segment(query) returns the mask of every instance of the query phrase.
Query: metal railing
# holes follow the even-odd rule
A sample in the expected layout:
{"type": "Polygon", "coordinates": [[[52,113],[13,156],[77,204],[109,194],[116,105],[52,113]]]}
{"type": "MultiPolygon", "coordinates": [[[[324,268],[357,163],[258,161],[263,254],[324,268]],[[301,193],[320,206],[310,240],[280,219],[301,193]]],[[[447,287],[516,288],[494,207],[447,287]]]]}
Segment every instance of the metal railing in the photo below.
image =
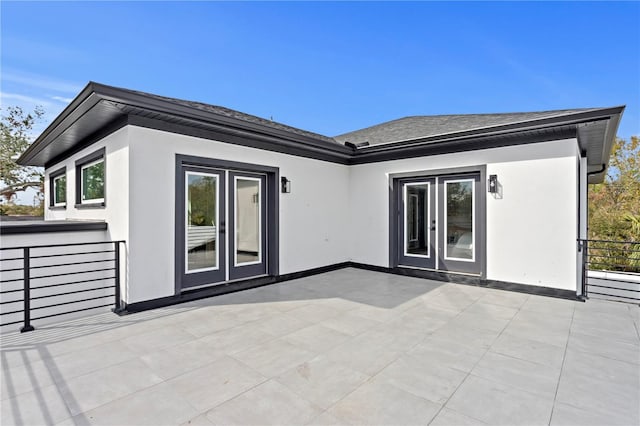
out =
{"type": "Polygon", "coordinates": [[[587,240],[579,240],[584,268],[582,279],[582,292],[585,297],[592,295],[609,299],[636,303],[640,302],[640,241],[587,240]]]}
{"type": "Polygon", "coordinates": [[[112,306],[115,313],[121,311],[122,305],[120,290],[121,245],[125,241],[108,241],[106,242],[94,242],[0,248],[0,327],[23,323],[20,332],[33,331],[32,321],[112,306]]]}

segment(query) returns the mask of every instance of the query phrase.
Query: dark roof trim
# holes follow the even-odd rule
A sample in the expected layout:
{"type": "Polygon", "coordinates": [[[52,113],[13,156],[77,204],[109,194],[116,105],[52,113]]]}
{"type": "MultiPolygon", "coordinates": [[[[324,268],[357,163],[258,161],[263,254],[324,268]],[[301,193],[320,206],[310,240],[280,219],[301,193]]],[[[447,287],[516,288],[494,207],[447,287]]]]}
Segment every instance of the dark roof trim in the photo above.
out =
{"type": "Polygon", "coordinates": [[[0,221],[0,235],[34,234],[41,233],[66,232],[95,231],[102,231],[107,230],[108,226],[106,222],[90,222],[52,221],[32,222],[8,221],[0,221]]]}

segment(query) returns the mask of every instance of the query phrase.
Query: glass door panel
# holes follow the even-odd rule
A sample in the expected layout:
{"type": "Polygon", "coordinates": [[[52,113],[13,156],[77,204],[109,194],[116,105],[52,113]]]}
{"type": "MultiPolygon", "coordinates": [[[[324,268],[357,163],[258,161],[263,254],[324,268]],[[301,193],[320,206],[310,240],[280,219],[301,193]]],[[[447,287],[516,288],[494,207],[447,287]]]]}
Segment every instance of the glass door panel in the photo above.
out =
{"type": "Polygon", "coordinates": [[[182,288],[186,288],[224,281],[226,277],[225,246],[225,231],[224,227],[225,213],[225,171],[189,167],[182,170],[181,179],[181,185],[183,189],[178,195],[179,205],[176,211],[179,237],[176,241],[176,267],[179,280],[182,288]]]}
{"type": "Polygon", "coordinates": [[[218,269],[217,245],[219,240],[218,233],[218,207],[219,200],[218,187],[218,176],[213,174],[186,172],[186,200],[185,204],[186,234],[186,273],[191,273],[209,270],[218,269]]]}
{"type": "Polygon", "coordinates": [[[230,189],[233,199],[230,203],[229,219],[231,231],[229,245],[230,253],[234,256],[230,260],[229,278],[231,280],[266,274],[266,229],[265,225],[266,219],[266,176],[235,172],[229,172],[229,178],[232,183],[230,189]]]}
{"type": "Polygon", "coordinates": [[[474,231],[474,179],[466,179],[457,181],[445,181],[444,185],[445,195],[445,224],[446,229],[445,240],[445,259],[451,259],[465,261],[474,261],[474,255],[473,235],[474,231]]]}
{"type": "Polygon", "coordinates": [[[438,260],[438,269],[448,271],[480,274],[482,270],[479,254],[481,237],[481,231],[478,227],[481,223],[477,217],[478,212],[484,210],[484,201],[478,198],[484,194],[481,190],[480,173],[438,177],[438,195],[439,215],[441,219],[442,226],[438,228],[438,247],[440,256],[438,260]],[[479,211],[478,206],[482,206],[479,211]]]}
{"type": "Polygon", "coordinates": [[[400,226],[399,241],[401,249],[399,253],[399,265],[427,268],[435,268],[435,253],[434,249],[435,235],[435,208],[434,197],[435,179],[414,180],[410,181],[401,181],[398,202],[400,209],[400,226]]]}

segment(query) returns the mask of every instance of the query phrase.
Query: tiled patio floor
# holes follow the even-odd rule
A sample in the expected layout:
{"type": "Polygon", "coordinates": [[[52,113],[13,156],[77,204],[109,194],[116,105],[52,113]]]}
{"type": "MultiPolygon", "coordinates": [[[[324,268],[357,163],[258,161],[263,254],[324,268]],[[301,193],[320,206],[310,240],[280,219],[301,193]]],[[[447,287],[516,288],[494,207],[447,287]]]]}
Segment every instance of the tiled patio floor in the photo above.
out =
{"type": "Polygon", "coordinates": [[[109,314],[41,328],[32,333],[3,335],[2,349],[2,425],[20,424],[197,425],[222,424],[317,424],[462,425],[470,424],[637,425],[640,421],[640,369],[639,310],[637,306],[598,301],[583,303],[350,269],[343,270],[188,304],[121,317],[109,314]]]}

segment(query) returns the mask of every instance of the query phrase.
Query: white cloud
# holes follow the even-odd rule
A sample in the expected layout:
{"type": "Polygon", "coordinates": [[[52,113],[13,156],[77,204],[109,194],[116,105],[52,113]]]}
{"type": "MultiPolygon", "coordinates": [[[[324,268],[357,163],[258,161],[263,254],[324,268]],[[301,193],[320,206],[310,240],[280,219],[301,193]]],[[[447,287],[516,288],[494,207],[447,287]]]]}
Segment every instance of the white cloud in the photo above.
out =
{"type": "Polygon", "coordinates": [[[6,105],[6,100],[14,101],[17,101],[17,103],[30,105],[34,106],[36,105],[49,106],[53,104],[49,99],[43,98],[38,98],[30,96],[14,93],[0,92],[0,105],[6,105]]]}
{"type": "Polygon", "coordinates": [[[43,76],[39,75],[21,72],[20,73],[8,72],[5,70],[2,75],[2,80],[5,82],[9,82],[26,86],[38,88],[56,92],[74,94],[80,92],[83,87],[83,85],[71,82],[43,76]]]}
{"type": "Polygon", "coordinates": [[[52,96],[51,99],[67,104],[70,103],[73,99],[74,98],[66,97],[56,96],[52,96]]]}

